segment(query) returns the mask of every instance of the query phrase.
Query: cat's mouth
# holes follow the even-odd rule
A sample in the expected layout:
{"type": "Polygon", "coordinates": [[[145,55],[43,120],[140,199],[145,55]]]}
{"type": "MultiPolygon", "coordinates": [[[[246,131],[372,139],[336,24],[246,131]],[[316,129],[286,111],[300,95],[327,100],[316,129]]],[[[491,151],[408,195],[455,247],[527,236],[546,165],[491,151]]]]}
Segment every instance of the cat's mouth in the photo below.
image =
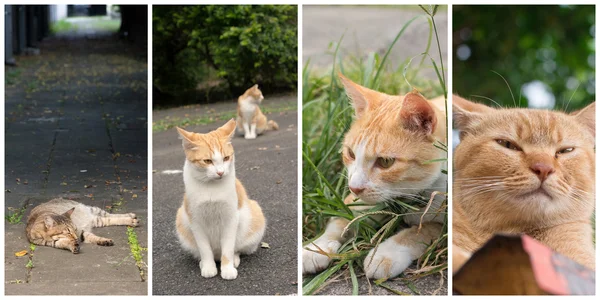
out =
{"type": "Polygon", "coordinates": [[[523,198],[536,197],[542,196],[547,198],[552,199],[552,197],[541,185],[540,187],[534,190],[521,195],[523,198]]]}

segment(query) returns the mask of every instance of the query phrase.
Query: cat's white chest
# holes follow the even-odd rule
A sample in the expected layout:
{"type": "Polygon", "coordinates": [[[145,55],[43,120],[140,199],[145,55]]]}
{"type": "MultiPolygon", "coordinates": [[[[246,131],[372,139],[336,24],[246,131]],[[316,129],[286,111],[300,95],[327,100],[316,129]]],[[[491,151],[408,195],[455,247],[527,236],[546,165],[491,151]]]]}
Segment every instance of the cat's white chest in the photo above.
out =
{"type": "Polygon", "coordinates": [[[250,122],[254,116],[256,109],[256,104],[249,102],[251,101],[245,100],[247,101],[242,101],[240,105],[240,111],[245,122],[250,122]]]}

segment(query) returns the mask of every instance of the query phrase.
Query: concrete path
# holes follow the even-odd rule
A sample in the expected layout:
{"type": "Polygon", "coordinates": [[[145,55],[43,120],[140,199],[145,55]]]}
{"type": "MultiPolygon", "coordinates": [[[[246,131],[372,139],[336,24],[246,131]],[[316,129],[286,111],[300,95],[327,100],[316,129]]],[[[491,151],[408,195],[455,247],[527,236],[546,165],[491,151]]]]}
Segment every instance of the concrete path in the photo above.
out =
{"type": "Polygon", "coordinates": [[[6,87],[6,121],[5,214],[13,217],[12,223],[5,220],[5,294],[52,295],[72,294],[79,295],[147,295],[147,249],[141,249],[142,260],[136,262],[128,241],[127,227],[122,226],[94,229],[97,235],[113,239],[116,244],[112,247],[82,244],[80,254],[74,255],[68,251],[38,246],[32,251],[25,235],[25,225],[30,208],[57,197],[67,198],[115,212],[135,212],[142,223],[135,230],[140,247],[147,248],[147,129],[147,66],[146,51],[105,35],[99,35],[95,38],[66,39],[48,39],[40,44],[41,56],[18,57],[18,68],[6,68],[6,76],[10,82],[6,87]],[[17,257],[15,253],[27,249],[28,255],[17,257]]]}
{"type": "MultiPolygon", "coordinates": [[[[169,174],[164,171],[178,171],[182,169],[185,157],[175,128],[153,133],[153,295],[286,295],[298,293],[297,275],[298,271],[298,230],[298,192],[298,183],[297,110],[292,110],[268,114],[267,118],[276,120],[280,126],[279,131],[270,131],[254,140],[246,140],[238,135],[232,140],[236,155],[236,174],[246,188],[251,199],[257,200],[261,206],[267,220],[267,229],[263,242],[268,243],[270,248],[261,248],[253,255],[242,257],[237,280],[227,281],[218,276],[210,279],[201,278],[198,261],[181,249],[175,233],[175,214],[181,203],[184,190],[184,185],[181,173],[169,174]]],[[[213,116],[216,120],[213,124],[185,127],[189,131],[205,133],[215,129],[226,122],[217,116],[235,111],[236,101],[213,105],[191,106],[153,112],[153,122],[169,119],[200,117],[207,115],[213,116]]],[[[286,107],[295,102],[296,95],[275,98],[265,95],[264,107],[269,108],[286,107]]]]}
{"type": "MultiPolygon", "coordinates": [[[[421,16],[410,25],[395,45],[388,59],[391,63],[394,69],[404,62],[426,50],[429,28],[425,13],[417,6],[406,7],[398,6],[346,6],[304,5],[303,10],[303,42],[302,47],[303,65],[310,59],[310,66],[317,70],[325,70],[331,67],[336,43],[344,35],[338,56],[343,57],[350,55],[360,58],[366,59],[368,54],[373,52],[383,56],[406,22],[416,16],[421,16]],[[328,49],[331,43],[333,48],[328,49]]],[[[448,27],[447,20],[447,9],[439,9],[435,17],[440,41],[444,66],[447,66],[448,41],[447,34],[448,27]]],[[[426,69],[419,73],[430,79],[437,80],[435,72],[432,68],[426,69]]],[[[439,67],[439,55],[432,40],[430,52],[439,67]]],[[[421,58],[413,60],[413,65],[417,65],[421,58]]],[[[432,66],[427,61],[423,66],[432,66]]]]}

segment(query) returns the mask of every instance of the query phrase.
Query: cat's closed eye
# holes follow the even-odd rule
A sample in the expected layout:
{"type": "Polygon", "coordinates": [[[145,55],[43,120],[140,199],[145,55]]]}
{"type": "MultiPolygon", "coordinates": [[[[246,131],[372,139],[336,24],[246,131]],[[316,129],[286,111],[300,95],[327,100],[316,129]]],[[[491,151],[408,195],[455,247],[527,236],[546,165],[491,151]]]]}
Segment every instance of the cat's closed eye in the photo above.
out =
{"type": "Polygon", "coordinates": [[[502,146],[509,149],[517,151],[522,151],[522,150],[516,143],[508,141],[509,140],[500,139],[496,139],[496,142],[502,146]]]}

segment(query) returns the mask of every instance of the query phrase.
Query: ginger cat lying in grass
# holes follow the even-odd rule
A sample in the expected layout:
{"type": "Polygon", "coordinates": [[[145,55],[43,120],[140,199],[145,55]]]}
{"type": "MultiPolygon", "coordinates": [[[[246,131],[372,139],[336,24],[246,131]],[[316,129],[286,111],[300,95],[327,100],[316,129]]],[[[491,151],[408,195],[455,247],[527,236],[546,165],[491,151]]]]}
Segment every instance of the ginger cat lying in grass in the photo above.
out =
{"type": "MultiPolygon", "coordinates": [[[[404,197],[410,199],[422,192],[428,198],[435,191],[445,192],[447,177],[442,173],[443,163],[439,161],[426,162],[446,157],[446,152],[435,147],[435,141],[445,143],[446,135],[445,101],[443,97],[428,101],[415,90],[403,96],[392,96],[375,91],[359,85],[340,75],[341,80],[355,110],[356,118],[344,138],[342,153],[343,161],[348,171],[348,187],[351,192],[345,199],[345,204],[356,203],[375,204],[404,197]]],[[[442,232],[445,215],[445,210],[440,213],[444,197],[436,197],[421,224],[422,209],[418,213],[404,215],[404,220],[410,227],[401,230],[371,250],[364,260],[364,268],[367,277],[379,279],[398,276],[416,259],[420,257],[431,243],[439,238],[442,232]]],[[[303,274],[311,274],[321,271],[327,267],[331,261],[328,256],[315,252],[319,249],[334,254],[349,239],[351,234],[342,235],[343,230],[350,222],[345,218],[331,218],[323,234],[303,249],[303,274]]],[[[362,206],[353,206],[352,210],[359,211],[362,206]]]]}
{"type": "Polygon", "coordinates": [[[472,252],[478,249],[495,233],[526,234],[538,240],[558,252],[591,269],[595,269],[595,254],[591,221],[595,204],[595,108],[594,103],[579,111],[569,114],[557,111],[515,108],[493,108],[453,96],[453,120],[460,133],[460,143],[454,152],[453,211],[453,269],[454,273],[466,261],[472,252]]]}
{"type": "Polygon", "coordinates": [[[258,248],[265,231],[266,222],[261,209],[257,202],[249,199],[243,186],[236,176],[234,162],[234,151],[231,140],[236,128],[236,122],[232,119],[220,128],[206,134],[192,133],[177,127],[179,134],[183,141],[183,147],[186,157],[183,173],[185,188],[185,192],[182,205],[177,212],[176,223],[177,234],[182,247],[200,260],[201,276],[208,278],[213,277],[217,274],[216,260],[220,261],[221,277],[228,280],[237,278],[237,268],[240,263],[240,254],[253,254],[258,248]]]}
{"type": "Polygon", "coordinates": [[[244,135],[245,139],[255,139],[259,135],[263,133],[267,130],[278,130],[279,128],[278,124],[272,120],[267,120],[267,118],[260,109],[259,104],[263,101],[264,97],[257,84],[250,88],[242,95],[238,99],[237,114],[238,112],[237,123],[237,128],[239,133],[244,135]]]}

